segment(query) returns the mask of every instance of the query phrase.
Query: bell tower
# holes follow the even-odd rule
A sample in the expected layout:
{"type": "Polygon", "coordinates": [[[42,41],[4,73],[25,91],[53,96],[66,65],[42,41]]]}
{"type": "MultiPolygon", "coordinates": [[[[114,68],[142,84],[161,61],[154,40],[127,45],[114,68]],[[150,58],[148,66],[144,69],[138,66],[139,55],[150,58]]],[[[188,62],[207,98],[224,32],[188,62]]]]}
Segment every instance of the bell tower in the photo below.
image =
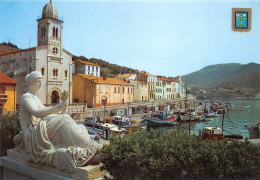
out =
{"type": "Polygon", "coordinates": [[[58,11],[54,5],[52,4],[52,0],[50,0],[50,2],[44,6],[42,13],[42,18],[37,20],[38,22],[38,30],[37,37],[38,41],[37,42],[37,46],[47,45],[48,47],[48,55],[57,57],[61,57],[62,55],[62,37],[63,21],[59,20],[58,17],[58,11]]]}

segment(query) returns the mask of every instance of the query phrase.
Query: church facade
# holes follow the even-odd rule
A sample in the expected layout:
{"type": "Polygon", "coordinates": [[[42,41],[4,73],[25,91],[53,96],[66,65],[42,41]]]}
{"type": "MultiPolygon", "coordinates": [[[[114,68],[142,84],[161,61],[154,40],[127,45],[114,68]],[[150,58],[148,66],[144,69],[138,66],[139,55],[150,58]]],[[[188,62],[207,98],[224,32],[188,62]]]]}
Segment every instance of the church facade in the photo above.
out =
{"type": "Polygon", "coordinates": [[[17,104],[20,104],[20,99],[23,93],[26,91],[25,86],[25,76],[29,73],[33,71],[37,71],[41,72],[44,77],[42,81],[42,86],[39,92],[38,96],[43,104],[54,104],[59,102],[61,94],[64,90],[69,92],[68,104],[72,102],[72,57],[73,55],[64,49],[62,43],[63,37],[62,33],[63,27],[63,21],[59,20],[58,16],[58,12],[56,8],[51,1],[44,6],[42,13],[42,18],[37,20],[38,24],[37,33],[37,46],[32,48],[24,49],[19,50],[2,54],[0,54],[0,71],[18,81],[20,83],[16,86],[17,92],[17,104]]]}

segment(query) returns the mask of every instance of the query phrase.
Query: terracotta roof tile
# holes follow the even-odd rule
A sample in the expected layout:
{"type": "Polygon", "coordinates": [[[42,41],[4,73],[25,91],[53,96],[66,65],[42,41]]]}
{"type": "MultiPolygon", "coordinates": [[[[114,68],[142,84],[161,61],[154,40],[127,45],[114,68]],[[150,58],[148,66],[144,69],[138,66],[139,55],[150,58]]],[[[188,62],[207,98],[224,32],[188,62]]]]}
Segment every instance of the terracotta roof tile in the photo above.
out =
{"type": "Polygon", "coordinates": [[[79,60],[75,60],[81,63],[83,63],[88,65],[97,66],[101,66],[99,65],[91,62],[79,60]]]}
{"type": "Polygon", "coordinates": [[[145,72],[136,71],[133,73],[140,74],[141,74],[149,76],[154,76],[154,77],[156,76],[149,73],[145,72]]]}
{"type": "Polygon", "coordinates": [[[128,78],[132,75],[130,74],[124,74],[118,77],[119,78],[128,78]]]}
{"type": "Polygon", "coordinates": [[[35,47],[31,47],[33,48],[21,49],[16,50],[9,52],[0,54],[0,55],[4,55],[16,53],[25,51],[29,51],[37,48],[35,47]]]}
{"type": "Polygon", "coordinates": [[[20,83],[15,80],[9,77],[0,71],[0,84],[17,84],[20,83]]]}
{"type": "Polygon", "coordinates": [[[89,75],[81,74],[77,74],[73,76],[75,76],[78,75],[86,79],[92,80],[93,79],[97,79],[99,84],[109,84],[124,85],[128,85],[132,86],[131,85],[133,86],[133,84],[126,82],[128,81],[119,80],[121,79],[111,78],[100,77],[89,75]]]}

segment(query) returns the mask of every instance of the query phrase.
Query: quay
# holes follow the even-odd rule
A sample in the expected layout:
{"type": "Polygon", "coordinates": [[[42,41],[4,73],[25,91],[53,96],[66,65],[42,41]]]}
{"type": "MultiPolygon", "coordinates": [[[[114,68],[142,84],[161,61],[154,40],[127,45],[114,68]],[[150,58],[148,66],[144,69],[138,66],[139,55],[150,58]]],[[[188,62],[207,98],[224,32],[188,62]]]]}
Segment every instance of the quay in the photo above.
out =
{"type": "MultiPolygon", "coordinates": [[[[95,107],[94,110],[95,116],[102,118],[111,116],[116,115],[121,115],[130,116],[130,115],[135,118],[137,118],[142,115],[148,113],[160,111],[169,111],[174,109],[175,110],[184,111],[186,107],[187,108],[195,108],[196,106],[196,99],[194,98],[179,98],[181,99],[167,100],[149,102],[131,103],[118,105],[110,106],[95,107]]],[[[74,120],[81,120],[85,118],[87,116],[93,116],[93,107],[87,107],[87,104],[79,103],[78,104],[72,103],[74,104],[69,104],[66,113],[70,115],[74,120]]]]}

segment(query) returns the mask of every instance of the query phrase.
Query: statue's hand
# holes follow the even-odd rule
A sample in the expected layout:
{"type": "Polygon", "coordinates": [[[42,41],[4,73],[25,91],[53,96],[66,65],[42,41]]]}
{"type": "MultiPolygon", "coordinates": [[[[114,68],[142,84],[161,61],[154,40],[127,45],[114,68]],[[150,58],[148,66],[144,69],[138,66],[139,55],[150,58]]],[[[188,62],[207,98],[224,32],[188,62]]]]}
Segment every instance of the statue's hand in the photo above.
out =
{"type": "Polygon", "coordinates": [[[62,101],[59,105],[58,103],[57,107],[60,111],[61,110],[65,109],[66,108],[68,103],[67,104],[67,100],[62,101]]]}

